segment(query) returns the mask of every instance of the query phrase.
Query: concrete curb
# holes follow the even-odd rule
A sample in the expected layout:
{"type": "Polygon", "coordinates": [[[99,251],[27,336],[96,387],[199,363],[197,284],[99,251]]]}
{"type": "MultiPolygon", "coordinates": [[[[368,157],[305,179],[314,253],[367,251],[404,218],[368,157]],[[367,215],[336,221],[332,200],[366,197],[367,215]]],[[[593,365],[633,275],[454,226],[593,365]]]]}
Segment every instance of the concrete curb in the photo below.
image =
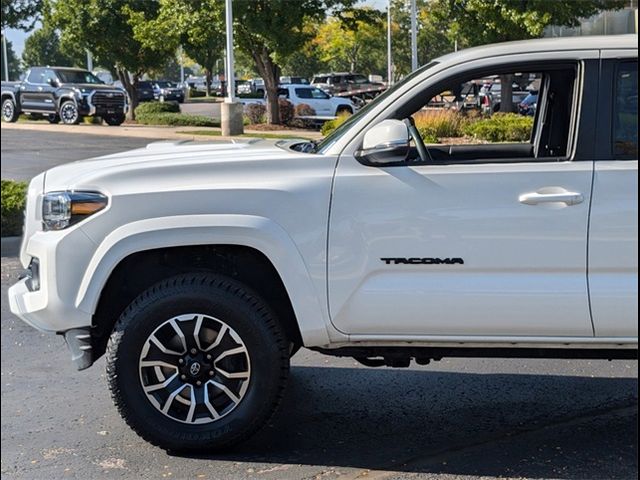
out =
{"type": "Polygon", "coordinates": [[[1,237],[1,257],[17,257],[19,253],[22,237],[16,236],[10,237],[1,237]]]}

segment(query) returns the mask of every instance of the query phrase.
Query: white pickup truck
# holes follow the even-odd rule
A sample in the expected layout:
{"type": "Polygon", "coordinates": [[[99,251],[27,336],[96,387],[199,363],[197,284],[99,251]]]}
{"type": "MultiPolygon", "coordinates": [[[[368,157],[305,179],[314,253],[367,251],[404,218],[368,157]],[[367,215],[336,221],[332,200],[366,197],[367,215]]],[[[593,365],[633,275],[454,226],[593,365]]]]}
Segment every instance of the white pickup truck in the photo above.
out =
{"type": "MultiPolygon", "coordinates": [[[[284,84],[279,86],[278,92],[279,97],[286,99],[296,106],[302,104],[306,104],[312,107],[316,112],[315,117],[327,120],[336,117],[342,113],[353,114],[357,109],[356,105],[349,99],[331,96],[319,88],[306,84],[284,84]]],[[[254,103],[266,104],[265,99],[240,99],[240,101],[246,105],[254,103]]]]}
{"type": "Polygon", "coordinates": [[[638,189],[637,96],[637,35],[536,40],[464,50],[427,64],[357,113],[320,144],[299,141],[173,142],[151,144],[146,148],[61,166],[36,176],[29,185],[24,238],[20,256],[27,273],[8,292],[12,312],[39,330],[64,335],[78,368],[86,368],[106,352],[108,383],[117,407],[129,425],[146,440],[168,449],[185,450],[223,448],[246,439],[268,421],[282,397],[292,354],[302,346],[331,355],[350,356],[367,365],[405,367],[412,359],[421,364],[447,357],[637,358],[638,189]],[[530,141],[514,143],[425,144],[411,119],[422,114],[431,97],[477,77],[534,72],[542,81],[530,141]]]}

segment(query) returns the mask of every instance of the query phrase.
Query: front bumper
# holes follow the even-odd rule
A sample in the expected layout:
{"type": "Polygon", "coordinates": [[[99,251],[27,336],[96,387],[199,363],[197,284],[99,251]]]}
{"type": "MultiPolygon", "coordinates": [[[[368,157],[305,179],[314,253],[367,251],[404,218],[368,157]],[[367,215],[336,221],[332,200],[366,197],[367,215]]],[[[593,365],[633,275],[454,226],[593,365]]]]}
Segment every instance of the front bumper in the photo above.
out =
{"type": "Polygon", "coordinates": [[[52,333],[64,332],[71,329],[91,326],[92,320],[91,312],[81,311],[76,305],[76,296],[86,267],[95,248],[95,244],[77,227],[57,232],[36,232],[28,239],[21,255],[23,264],[26,268],[34,258],[38,260],[38,286],[34,285],[33,278],[28,275],[9,288],[8,295],[11,312],[25,322],[40,331],[52,333]]]}

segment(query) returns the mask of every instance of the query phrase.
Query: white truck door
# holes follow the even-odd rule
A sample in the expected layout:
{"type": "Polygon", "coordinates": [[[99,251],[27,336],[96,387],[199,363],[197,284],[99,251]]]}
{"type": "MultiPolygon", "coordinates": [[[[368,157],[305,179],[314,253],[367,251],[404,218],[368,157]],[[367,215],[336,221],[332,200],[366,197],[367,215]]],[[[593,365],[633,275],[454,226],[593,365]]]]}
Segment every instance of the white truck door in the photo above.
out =
{"type": "Polygon", "coordinates": [[[592,312],[596,336],[613,337],[637,337],[638,333],[638,164],[638,97],[637,50],[603,52],[603,86],[599,104],[599,125],[598,160],[595,164],[594,184],[589,233],[589,287],[592,312]]]}
{"type": "MultiPolygon", "coordinates": [[[[545,72],[546,78],[553,78],[542,94],[533,137],[529,143],[484,145],[427,145],[433,157],[427,162],[415,161],[384,167],[364,163],[351,153],[341,156],[335,178],[330,217],[328,260],[328,288],[330,315],[335,328],[355,338],[407,338],[412,336],[541,337],[552,336],[593,337],[587,290],[587,229],[593,170],[592,158],[594,115],[578,118],[583,93],[597,87],[598,61],[565,64],[566,70],[545,72]],[[565,150],[552,148],[553,141],[566,120],[565,150]]],[[[408,96],[421,99],[435,87],[428,85],[408,96]]],[[[403,110],[397,105],[392,115],[403,110]]]]}

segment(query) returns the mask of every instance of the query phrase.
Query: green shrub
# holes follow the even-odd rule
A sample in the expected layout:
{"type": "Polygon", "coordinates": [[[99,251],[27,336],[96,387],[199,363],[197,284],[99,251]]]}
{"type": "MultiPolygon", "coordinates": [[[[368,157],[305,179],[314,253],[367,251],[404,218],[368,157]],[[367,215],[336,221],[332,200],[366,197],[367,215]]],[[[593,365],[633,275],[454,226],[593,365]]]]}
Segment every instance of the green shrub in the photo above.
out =
{"type": "Polygon", "coordinates": [[[491,142],[524,142],[529,141],[533,127],[533,117],[520,115],[513,113],[497,113],[488,118],[479,120],[469,124],[465,127],[464,133],[477,139],[485,140],[491,142]]]}
{"type": "Polygon", "coordinates": [[[1,212],[0,219],[2,236],[18,236],[22,234],[24,214],[26,199],[27,183],[23,182],[18,182],[11,180],[1,180],[1,212]]]}
{"type": "Polygon", "coordinates": [[[237,94],[236,96],[237,98],[250,99],[263,99],[265,95],[255,92],[251,93],[245,93],[237,94]]]}
{"type": "Polygon", "coordinates": [[[141,103],[137,106],[135,111],[137,115],[143,115],[165,113],[180,113],[180,107],[178,103],[170,101],[168,102],[147,102],[141,103]]]}
{"type": "Polygon", "coordinates": [[[202,91],[192,88],[189,91],[189,96],[190,98],[194,98],[205,97],[206,95],[206,91],[202,91]]]}
{"type": "Polygon", "coordinates": [[[156,113],[154,114],[138,114],[136,117],[136,121],[141,124],[148,125],[190,126],[220,127],[220,121],[214,118],[201,115],[188,115],[177,113],[156,113]]]}
{"type": "Polygon", "coordinates": [[[440,110],[428,110],[422,111],[414,115],[416,126],[425,143],[438,143],[438,138],[459,137],[463,136],[465,126],[470,122],[464,115],[455,111],[438,109],[440,110]]]}
{"type": "Polygon", "coordinates": [[[251,103],[245,106],[244,111],[246,117],[249,121],[250,124],[259,124],[265,122],[266,108],[265,104],[255,103],[251,103]]]}
{"type": "Polygon", "coordinates": [[[322,135],[326,137],[347,120],[351,115],[351,114],[345,112],[337,116],[335,119],[325,122],[322,126],[320,131],[322,135]]]}

